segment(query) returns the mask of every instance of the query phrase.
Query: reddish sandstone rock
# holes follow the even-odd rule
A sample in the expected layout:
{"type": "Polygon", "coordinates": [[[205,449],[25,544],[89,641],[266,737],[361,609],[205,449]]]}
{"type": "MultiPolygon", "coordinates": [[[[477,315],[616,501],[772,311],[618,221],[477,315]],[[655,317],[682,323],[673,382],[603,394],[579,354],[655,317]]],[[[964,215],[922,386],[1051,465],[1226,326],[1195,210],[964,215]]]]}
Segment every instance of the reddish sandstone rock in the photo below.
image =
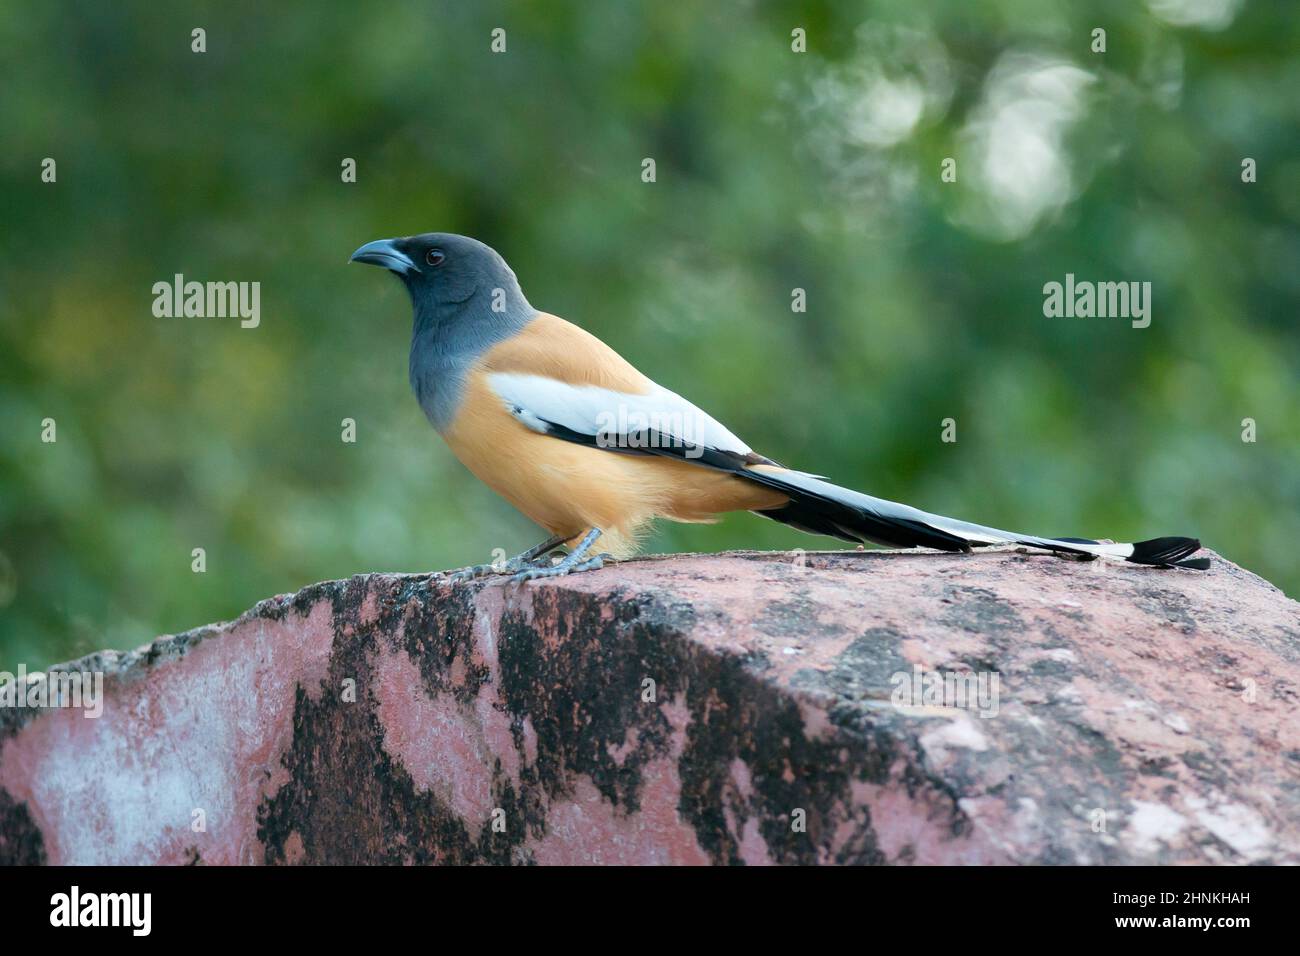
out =
{"type": "Polygon", "coordinates": [[[294,596],[265,601],[234,622],[166,637],[127,655],[107,651],[70,666],[107,672],[104,715],[94,720],[72,710],[0,711],[0,862],[167,863],[1265,863],[1300,863],[1300,606],[1257,577],[1217,557],[1208,574],[999,551],[968,556],[927,553],[734,554],[646,559],[568,578],[517,585],[499,579],[452,586],[419,576],[373,575],[314,585],[294,596]],[[896,707],[895,686],[914,669],[998,676],[996,716],[942,706],[896,707]]]}

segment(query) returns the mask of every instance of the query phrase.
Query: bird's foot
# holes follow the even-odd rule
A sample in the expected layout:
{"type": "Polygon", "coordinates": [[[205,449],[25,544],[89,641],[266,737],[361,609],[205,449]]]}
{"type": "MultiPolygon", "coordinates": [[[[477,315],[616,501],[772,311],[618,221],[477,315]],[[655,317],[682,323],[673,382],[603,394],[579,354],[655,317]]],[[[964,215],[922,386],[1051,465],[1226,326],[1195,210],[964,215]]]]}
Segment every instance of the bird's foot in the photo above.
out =
{"type": "Polygon", "coordinates": [[[471,566],[448,574],[445,579],[451,582],[466,581],[493,575],[512,575],[527,571],[548,569],[551,565],[551,557],[549,553],[538,557],[529,557],[519,555],[504,561],[471,566]]]}
{"type": "Polygon", "coordinates": [[[600,569],[607,563],[615,560],[611,554],[605,553],[585,558],[579,556],[577,560],[571,560],[575,557],[576,553],[571,554],[554,566],[548,567],[535,567],[515,573],[512,577],[512,581],[521,582],[540,578],[557,577],[579,572],[600,569]]]}
{"type": "Polygon", "coordinates": [[[605,560],[613,560],[612,555],[602,554],[592,557],[588,556],[593,545],[602,533],[601,528],[593,527],[584,536],[571,552],[558,563],[551,567],[529,568],[516,573],[512,577],[512,581],[520,582],[543,577],[558,577],[579,571],[594,570],[603,567],[605,560]]]}
{"type": "Polygon", "coordinates": [[[516,574],[522,571],[551,566],[551,552],[565,540],[561,537],[553,536],[540,544],[520,554],[508,559],[472,566],[444,575],[436,575],[438,579],[452,583],[471,580],[495,574],[516,574]]]}

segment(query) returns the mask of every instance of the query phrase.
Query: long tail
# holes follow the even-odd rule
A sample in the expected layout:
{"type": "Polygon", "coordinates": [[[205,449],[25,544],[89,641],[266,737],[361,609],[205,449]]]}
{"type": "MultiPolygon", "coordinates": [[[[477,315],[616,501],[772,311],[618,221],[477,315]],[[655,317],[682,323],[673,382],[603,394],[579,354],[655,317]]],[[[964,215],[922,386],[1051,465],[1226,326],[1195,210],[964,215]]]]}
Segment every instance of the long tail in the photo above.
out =
{"type": "Polygon", "coordinates": [[[760,463],[737,471],[738,475],[791,496],[785,506],[756,513],[807,532],[827,535],[854,542],[868,541],[892,547],[926,547],[955,552],[968,552],[973,548],[1016,543],[1068,555],[1118,558],[1139,564],[1207,570],[1210,560],[1188,558],[1201,548],[1198,540],[1186,537],[1162,537],[1134,543],[1106,543],[1080,538],[1048,538],[1009,532],[924,512],[909,506],[859,493],[833,484],[817,476],[760,463]]]}

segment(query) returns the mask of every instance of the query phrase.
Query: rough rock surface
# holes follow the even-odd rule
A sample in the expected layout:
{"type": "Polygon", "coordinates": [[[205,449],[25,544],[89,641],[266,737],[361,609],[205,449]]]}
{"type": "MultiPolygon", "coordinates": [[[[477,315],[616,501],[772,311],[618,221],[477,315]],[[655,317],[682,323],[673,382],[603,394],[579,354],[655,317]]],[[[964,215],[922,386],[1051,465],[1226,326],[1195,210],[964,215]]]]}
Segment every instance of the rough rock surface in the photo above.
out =
{"type": "Polygon", "coordinates": [[[68,667],[106,672],[103,716],[68,709],[0,710],[0,861],[66,863],[1149,863],[1300,863],[1300,606],[1257,577],[1216,556],[1208,574],[999,551],[967,556],[926,553],[745,553],[646,559],[572,577],[518,585],[499,579],[452,586],[424,576],[376,574],[320,584],[261,603],[234,622],[161,638],[132,653],[103,652],[68,667]],[[891,699],[917,669],[998,677],[996,707],[962,708],[891,699]]]}

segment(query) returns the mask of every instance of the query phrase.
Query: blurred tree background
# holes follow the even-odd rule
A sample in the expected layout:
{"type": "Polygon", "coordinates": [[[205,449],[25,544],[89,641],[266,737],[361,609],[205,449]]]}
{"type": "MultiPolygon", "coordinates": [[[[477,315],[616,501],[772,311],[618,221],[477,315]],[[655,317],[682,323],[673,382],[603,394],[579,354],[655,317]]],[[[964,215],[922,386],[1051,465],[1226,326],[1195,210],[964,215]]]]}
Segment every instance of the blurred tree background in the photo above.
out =
{"type": "MultiPolygon", "coordinates": [[[[755,2],[339,2],[313,4],[12,2],[0,7],[0,191],[0,669],[31,668],[236,615],[263,597],[358,572],[452,568],[534,544],[540,532],[467,474],[427,425],[407,387],[408,300],[393,277],[345,261],[366,240],[433,230],[470,233],[502,251],[534,304],[583,325],[777,460],[928,510],[1028,532],[1133,538],[1189,533],[1300,597],[1300,426],[1298,412],[1300,268],[1300,20],[1291,4],[1234,0],[755,2]],[[242,330],[237,319],[154,318],[152,285],[179,272],[188,279],[261,282],[261,326],[242,330]],[[1043,316],[1043,284],[1078,279],[1152,282],[1152,323],[1043,316]],[[57,183],[40,181],[43,158],[57,160],[57,183]],[[193,28],[206,29],[207,53],[191,52],[193,28]],[[956,419],[957,442],[941,442],[942,419],[956,419]],[[643,158],[656,159],[657,182],[641,182],[643,158]],[[506,53],[489,50],[495,27],[506,29],[506,53]],[[1245,157],[1258,163],[1258,182],[1241,182],[1245,157]],[[940,181],[944,158],[956,159],[957,182],[940,181]],[[793,288],[806,289],[807,312],[791,311],[793,288]],[[341,441],[343,418],[357,421],[356,443],[341,441]],[[791,51],[793,29],[806,30],[807,53],[791,51]],[[357,182],[341,181],[343,159],[356,159],[357,182]],[[207,573],[190,570],[196,547],[206,549],[207,573]],[[57,442],[41,441],[43,419],[56,420],[57,442]],[[1256,421],[1257,442],[1242,441],[1244,418],[1256,421]],[[1106,30],[1106,52],[1092,52],[1095,27],[1106,30]]],[[[711,526],[663,525],[649,550],[839,547],[744,514],[711,526]]]]}

